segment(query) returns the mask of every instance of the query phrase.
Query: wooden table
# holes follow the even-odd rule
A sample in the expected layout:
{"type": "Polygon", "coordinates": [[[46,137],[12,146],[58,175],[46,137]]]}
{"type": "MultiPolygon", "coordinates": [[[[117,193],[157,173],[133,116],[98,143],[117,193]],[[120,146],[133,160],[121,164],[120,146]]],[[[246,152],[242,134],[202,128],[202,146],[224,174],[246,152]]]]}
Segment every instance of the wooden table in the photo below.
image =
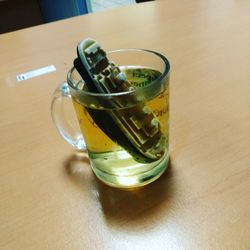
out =
{"type": "Polygon", "coordinates": [[[7,249],[151,249],[250,249],[250,64],[250,2],[246,0],[231,1],[227,0],[199,0],[181,1],[169,0],[135,5],[110,11],[87,15],[2,35],[0,37],[0,116],[0,249],[7,249]],[[67,70],[71,67],[78,41],[87,37],[91,37],[99,41],[106,50],[124,47],[139,47],[153,49],[165,54],[171,62],[171,122],[171,165],[165,174],[156,182],[144,188],[129,192],[110,188],[102,184],[94,177],[87,162],[82,161],[60,137],[51,121],[50,112],[51,95],[58,84],[65,80],[67,70]],[[15,75],[52,64],[56,66],[56,72],[18,82],[15,75]]]}

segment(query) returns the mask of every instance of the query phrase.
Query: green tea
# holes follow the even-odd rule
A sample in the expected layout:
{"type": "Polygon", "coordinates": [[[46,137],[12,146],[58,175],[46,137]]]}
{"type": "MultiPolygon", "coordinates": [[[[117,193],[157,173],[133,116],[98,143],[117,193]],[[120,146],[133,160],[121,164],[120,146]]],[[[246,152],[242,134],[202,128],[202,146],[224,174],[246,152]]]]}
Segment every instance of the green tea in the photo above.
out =
{"type": "MultiPolygon", "coordinates": [[[[143,100],[143,104],[137,104],[137,106],[123,107],[115,110],[109,109],[103,109],[95,110],[95,112],[107,112],[119,114],[122,118],[124,114],[132,113],[142,107],[146,107],[152,110],[155,118],[154,121],[159,121],[161,133],[164,139],[164,151],[159,159],[146,162],[139,161],[127,150],[120,145],[113,139],[112,139],[96,124],[91,115],[91,103],[87,107],[77,101],[77,99],[73,97],[73,102],[79,122],[82,133],[84,137],[91,160],[91,163],[93,170],[100,179],[110,185],[123,187],[130,186],[128,187],[139,186],[141,182],[144,185],[154,180],[165,170],[168,159],[168,137],[169,127],[168,123],[169,119],[168,100],[169,95],[168,88],[168,82],[162,92],[157,96],[151,99],[143,100]]],[[[129,82],[136,88],[145,87],[157,78],[161,73],[153,69],[138,67],[129,66],[121,68],[129,82]]],[[[95,106],[93,109],[97,109],[95,106]]]]}

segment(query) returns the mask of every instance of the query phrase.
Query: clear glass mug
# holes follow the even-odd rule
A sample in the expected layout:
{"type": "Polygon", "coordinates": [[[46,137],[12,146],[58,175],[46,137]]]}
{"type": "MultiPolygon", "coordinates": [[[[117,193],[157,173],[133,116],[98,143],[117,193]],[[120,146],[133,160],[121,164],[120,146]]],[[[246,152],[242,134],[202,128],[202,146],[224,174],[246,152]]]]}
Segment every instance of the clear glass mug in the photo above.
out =
{"type": "Polygon", "coordinates": [[[125,92],[113,93],[92,93],[87,90],[81,77],[74,67],[67,73],[67,82],[60,85],[54,93],[51,106],[51,114],[56,127],[64,139],[74,147],[77,151],[87,151],[93,172],[103,182],[111,186],[121,188],[132,188],[142,186],[152,182],[158,178],[167,168],[169,157],[169,107],[169,76],[170,66],[166,57],[159,53],[153,51],[141,49],[122,49],[108,52],[107,57],[118,65],[120,69],[126,76],[129,82],[135,87],[125,92]],[[65,101],[71,98],[80,129],[73,128],[67,119],[65,109],[65,101]],[[151,158],[147,158],[147,153],[152,151],[152,147],[154,152],[159,152],[151,158]],[[137,143],[141,143],[139,149],[137,143]]]}

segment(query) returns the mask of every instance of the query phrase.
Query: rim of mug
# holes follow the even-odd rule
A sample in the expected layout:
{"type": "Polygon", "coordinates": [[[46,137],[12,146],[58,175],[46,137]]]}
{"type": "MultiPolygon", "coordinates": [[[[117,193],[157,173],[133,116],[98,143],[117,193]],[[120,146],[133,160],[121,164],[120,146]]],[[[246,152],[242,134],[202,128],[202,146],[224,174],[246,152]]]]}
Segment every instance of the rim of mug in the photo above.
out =
{"type": "Polygon", "coordinates": [[[112,50],[107,52],[107,54],[116,53],[114,52],[133,51],[138,51],[150,53],[155,55],[159,57],[163,62],[165,66],[164,70],[159,77],[158,77],[148,85],[146,86],[140,87],[140,89],[135,89],[121,92],[107,93],[101,93],[91,92],[83,90],[80,90],[75,87],[71,79],[71,76],[74,70],[76,70],[74,66],[68,71],[67,76],[67,82],[70,87],[76,91],[83,93],[86,95],[97,97],[104,97],[119,96],[135,94],[140,90],[140,91],[145,90],[152,88],[157,84],[163,80],[169,73],[170,69],[170,64],[168,60],[165,56],[158,52],[152,50],[135,48],[120,48],[122,49],[118,49],[112,50]]]}

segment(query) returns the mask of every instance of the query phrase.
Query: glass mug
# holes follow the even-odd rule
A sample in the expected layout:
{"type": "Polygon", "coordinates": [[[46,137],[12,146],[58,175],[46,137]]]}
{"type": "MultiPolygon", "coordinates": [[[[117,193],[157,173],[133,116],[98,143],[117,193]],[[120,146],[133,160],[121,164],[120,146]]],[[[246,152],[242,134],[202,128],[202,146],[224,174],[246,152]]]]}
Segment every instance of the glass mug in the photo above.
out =
{"type": "Polygon", "coordinates": [[[52,118],[58,130],[64,139],[74,147],[77,151],[87,151],[93,172],[103,182],[111,186],[121,188],[132,188],[142,186],[152,182],[158,178],[164,172],[167,167],[169,158],[169,83],[169,76],[170,66],[166,57],[157,52],[141,49],[121,49],[106,53],[109,60],[115,62],[126,76],[128,80],[134,87],[125,92],[111,93],[94,93],[87,90],[81,77],[74,67],[67,73],[67,82],[60,85],[54,93],[51,106],[51,110],[52,118]],[[66,99],[71,99],[73,104],[76,116],[78,118],[79,130],[72,127],[66,117],[64,108],[66,99]],[[135,143],[140,142],[142,143],[139,149],[133,146],[124,133],[120,131],[119,126],[130,131],[130,137],[135,143]],[[145,154],[152,151],[153,141],[157,141],[153,147],[158,153],[156,159],[146,159],[145,154]],[[158,127],[157,136],[153,134],[158,127]],[[120,105],[113,105],[119,103],[120,105]]]}

